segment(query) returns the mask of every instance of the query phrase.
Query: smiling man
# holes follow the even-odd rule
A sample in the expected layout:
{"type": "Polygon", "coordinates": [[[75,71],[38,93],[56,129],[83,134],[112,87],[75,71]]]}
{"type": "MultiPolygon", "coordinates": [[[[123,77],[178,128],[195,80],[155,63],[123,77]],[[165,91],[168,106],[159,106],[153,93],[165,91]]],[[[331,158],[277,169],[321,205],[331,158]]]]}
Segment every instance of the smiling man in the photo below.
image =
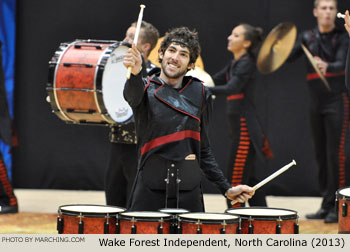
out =
{"type": "Polygon", "coordinates": [[[140,53],[134,45],[124,57],[124,66],[133,68],[130,80],[125,83],[124,94],[125,98],[133,109],[136,127],[139,159],[138,173],[135,182],[130,203],[129,210],[138,211],[156,211],[161,208],[183,208],[193,212],[203,212],[204,208],[201,186],[201,170],[211,182],[212,181],[227,198],[244,202],[254,194],[253,188],[243,185],[233,187],[229,184],[218,167],[210,147],[208,137],[208,126],[211,108],[211,97],[209,91],[198,79],[185,75],[188,70],[192,68],[200,52],[200,48],[197,33],[192,31],[185,27],[181,27],[169,31],[162,42],[159,52],[159,60],[161,64],[161,71],[159,75],[154,75],[148,78],[141,78],[141,58],[140,53]]]}

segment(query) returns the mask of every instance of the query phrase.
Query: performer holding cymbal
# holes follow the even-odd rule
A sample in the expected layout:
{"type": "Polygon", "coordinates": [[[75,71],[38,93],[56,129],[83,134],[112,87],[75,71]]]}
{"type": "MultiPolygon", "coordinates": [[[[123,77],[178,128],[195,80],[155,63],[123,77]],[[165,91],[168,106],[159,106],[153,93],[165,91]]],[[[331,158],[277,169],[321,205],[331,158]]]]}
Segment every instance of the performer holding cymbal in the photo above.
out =
{"type": "MultiPolygon", "coordinates": [[[[227,102],[227,119],[229,132],[232,142],[232,147],[229,153],[229,166],[227,170],[227,177],[233,186],[243,183],[248,184],[256,184],[259,180],[256,176],[255,157],[261,158],[264,164],[266,158],[272,158],[273,155],[271,151],[256,114],[256,111],[254,103],[253,88],[256,70],[256,63],[255,50],[262,40],[263,32],[261,28],[255,27],[248,24],[240,24],[232,30],[232,34],[228,38],[228,45],[227,49],[233,54],[234,59],[227,64],[221,71],[212,76],[214,82],[216,86],[208,88],[215,95],[225,95],[227,102]]],[[[249,202],[250,206],[266,206],[265,194],[263,188],[255,193],[255,195],[249,202]]],[[[227,202],[228,207],[232,207],[230,201],[227,202]]],[[[241,206],[241,204],[237,204],[234,206],[241,206]]]]}
{"type": "Polygon", "coordinates": [[[159,56],[161,63],[161,73],[148,78],[142,78],[140,69],[142,60],[139,52],[134,45],[124,57],[124,65],[132,68],[131,77],[126,83],[124,91],[125,98],[132,108],[134,113],[139,153],[139,167],[135,185],[133,189],[129,210],[138,211],[155,211],[161,208],[183,208],[193,212],[204,212],[204,207],[201,188],[201,169],[209,180],[216,184],[222,193],[230,200],[247,201],[254,193],[254,189],[245,185],[231,186],[224,177],[216,162],[211,150],[208,139],[208,126],[211,109],[211,96],[209,91],[198,79],[185,75],[188,70],[192,68],[200,52],[200,48],[197,33],[183,27],[173,29],[167,33],[161,45],[159,56]]]}
{"type": "Polygon", "coordinates": [[[345,143],[349,138],[348,130],[349,120],[349,100],[344,83],[344,77],[345,63],[348,46],[348,39],[344,30],[336,27],[335,22],[337,11],[337,0],[314,0],[314,6],[313,13],[317,20],[317,26],[313,29],[300,33],[289,59],[291,61],[304,54],[302,45],[310,52],[315,60],[320,73],[316,72],[313,66],[307,60],[307,73],[308,87],[310,95],[310,118],[312,134],[316,153],[316,159],[319,170],[319,183],[323,199],[321,207],[316,213],[305,215],[309,219],[323,219],[327,223],[337,222],[338,217],[335,211],[335,192],[346,185],[346,177],[349,170],[345,162],[347,156],[345,152],[345,143]],[[329,88],[326,87],[325,82],[319,77],[324,77],[329,84],[329,88]]]}

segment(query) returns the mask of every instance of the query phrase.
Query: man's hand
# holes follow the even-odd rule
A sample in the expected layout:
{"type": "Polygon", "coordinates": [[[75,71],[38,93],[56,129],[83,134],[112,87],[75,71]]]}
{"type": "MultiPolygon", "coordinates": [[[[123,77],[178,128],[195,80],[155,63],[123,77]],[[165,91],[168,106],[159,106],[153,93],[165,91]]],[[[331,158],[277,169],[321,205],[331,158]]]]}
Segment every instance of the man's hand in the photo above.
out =
{"type": "Polygon", "coordinates": [[[253,188],[246,185],[237,185],[239,186],[235,186],[227,190],[226,194],[225,194],[228,199],[232,200],[236,200],[241,203],[245,202],[253,196],[255,192],[253,188]]]}
{"type": "Polygon", "coordinates": [[[130,67],[132,68],[131,72],[134,76],[135,75],[139,74],[141,70],[142,60],[140,52],[137,49],[135,45],[136,44],[132,44],[132,47],[128,49],[127,53],[124,55],[123,59],[123,63],[126,68],[130,67]]]}
{"type": "Polygon", "coordinates": [[[320,57],[316,56],[313,58],[315,58],[317,65],[323,75],[327,72],[328,63],[322,60],[320,57]]]}
{"type": "Polygon", "coordinates": [[[350,18],[348,9],[345,13],[345,19],[344,17],[345,23],[344,25],[349,35],[350,38],[350,18]]]}

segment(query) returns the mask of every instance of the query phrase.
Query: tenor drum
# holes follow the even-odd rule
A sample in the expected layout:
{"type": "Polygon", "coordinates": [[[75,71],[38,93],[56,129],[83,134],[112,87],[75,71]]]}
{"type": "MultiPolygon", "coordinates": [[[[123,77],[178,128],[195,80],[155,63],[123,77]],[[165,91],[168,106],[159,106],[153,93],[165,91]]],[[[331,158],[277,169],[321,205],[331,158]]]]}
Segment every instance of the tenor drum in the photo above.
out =
{"type": "Polygon", "coordinates": [[[120,215],[120,233],[123,234],[170,234],[171,215],[169,214],[159,212],[155,212],[139,211],[141,212],[133,211],[125,212],[120,215]]]}
{"type": "Polygon", "coordinates": [[[248,208],[231,208],[226,210],[226,213],[232,214],[240,217],[241,221],[241,233],[246,234],[299,234],[298,216],[296,211],[286,209],[278,208],[256,207],[250,207],[248,208]]]}
{"type": "Polygon", "coordinates": [[[345,187],[347,188],[342,188],[337,191],[336,194],[336,206],[338,209],[338,233],[343,234],[350,234],[350,187],[345,187]]]}
{"type": "Polygon", "coordinates": [[[180,228],[182,230],[182,234],[233,234],[237,233],[237,229],[239,225],[239,217],[234,215],[213,213],[201,213],[190,213],[182,214],[178,215],[180,228]]]}
{"type": "Polygon", "coordinates": [[[62,120],[69,123],[84,124],[110,124],[127,123],[131,121],[134,116],[130,107],[123,97],[123,91],[126,80],[127,69],[123,66],[123,56],[131,45],[127,43],[114,41],[94,40],[77,40],[71,43],[62,43],[49,63],[49,78],[47,86],[47,91],[53,112],[62,120]]]}
{"type": "Polygon", "coordinates": [[[59,234],[106,234],[119,233],[119,226],[118,217],[120,213],[125,211],[126,209],[117,207],[110,206],[94,205],[89,205],[77,204],[75,205],[68,205],[60,206],[58,210],[57,229],[59,234]]]}

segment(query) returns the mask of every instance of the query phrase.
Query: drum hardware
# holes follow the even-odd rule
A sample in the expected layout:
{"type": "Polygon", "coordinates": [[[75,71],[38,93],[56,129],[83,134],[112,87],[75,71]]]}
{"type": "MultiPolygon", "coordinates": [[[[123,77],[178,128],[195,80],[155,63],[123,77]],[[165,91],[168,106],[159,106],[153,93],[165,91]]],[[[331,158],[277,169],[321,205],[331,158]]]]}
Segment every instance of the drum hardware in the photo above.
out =
{"type": "Polygon", "coordinates": [[[79,110],[71,109],[67,108],[66,111],[66,112],[71,113],[86,114],[95,114],[96,112],[96,110],[86,110],[88,111],[79,110]]]}
{"type": "Polygon", "coordinates": [[[115,234],[120,234],[120,225],[119,216],[117,213],[115,217],[116,217],[116,223],[115,226],[116,224],[115,230],[115,234]]]}
{"type": "Polygon", "coordinates": [[[248,222],[249,220],[248,233],[250,234],[254,234],[254,225],[252,224],[252,220],[253,220],[251,216],[249,216],[248,222]]]}
{"type": "Polygon", "coordinates": [[[166,193],[165,198],[166,196],[165,201],[165,208],[169,207],[167,205],[167,203],[169,194],[169,190],[168,186],[169,188],[170,178],[170,169],[167,169],[167,178],[165,179],[164,180],[166,184],[166,193]]]}
{"type": "Polygon", "coordinates": [[[61,217],[61,213],[59,210],[59,213],[57,217],[57,228],[58,234],[62,234],[63,232],[64,221],[61,217]]]}
{"type": "Polygon", "coordinates": [[[132,217],[131,222],[132,223],[131,230],[131,234],[136,234],[137,230],[136,229],[135,221],[135,217],[132,217]]]}
{"type": "Polygon", "coordinates": [[[347,204],[344,202],[343,201],[342,208],[342,217],[346,217],[347,215],[347,204]]]}
{"type": "Polygon", "coordinates": [[[103,49],[102,46],[98,45],[92,45],[80,44],[76,44],[75,43],[74,48],[79,49],[82,47],[93,47],[99,50],[102,50],[103,49]]]}
{"type": "Polygon", "coordinates": [[[225,229],[226,225],[227,225],[225,219],[222,224],[223,227],[220,229],[220,234],[226,234],[226,227],[225,229]]]}
{"type": "Polygon", "coordinates": [[[160,222],[159,226],[158,227],[158,234],[163,234],[163,218],[161,218],[159,222],[160,222]]]}
{"type": "Polygon", "coordinates": [[[75,65],[76,66],[84,66],[88,68],[91,68],[95,65],[91,64],[83,63],[72,63],[68,62],[66,63],[62,63],[62,65],[66,67],[70,67],[75,65]]]}
{"type": "Polygon", "coordinates": [[[181,181],[181,179],[179,177],[179,169],[177,169],[177,173],[176,184],[177,189],[176,187],[177,200],[176,203],[176,207],[179,208],[179,196],[180,198],[179,193],[179,185],[181,181]]]}
{"type": "Polygon", "coordinates": [[[242,225],[241,218],[239,218],[238,226],[236,232],[238,234],[242,234],[242,225]]]}
{"type": "Polygon", "coordinates": [[[196,224],[197,224],[197,234],[202,234],[202,230],[200,224],[201,226],[200,220],[198,220],[196,224]]]}
{"type": "Polygon", "coordinates": [[[294,226],[294,234],[299,234],[299,227],[298,218],[297,218],[295,223],[294,226]]]}
{"type": "Polygon", "coordinates": [[[257,63],[257,67],[260,72],[264,74],[268,74],[275,71],[286,61],[294,46],[297,34],[297,30],[295,24],[288,22],[278,24],[275,28],[273,28],[264,41],[260,49],[258,56],[257,63]]]}
{"type": "Polygon", "coordinates": [[[84,221],[81,219],[83,218],[82,213],[80,213],[79,218],[78,232],[79,234],[83,234],[84,232],[84,221]]]}
{"type": "Polygon", "coordinates": [[[106,218],[106,220],[104,224],[104,234],[109,234],[109,217],[110,219],[108,212],[105,218],[106,218]]]}
{"type": "Polygon", "coordinates": [[[282,225],[281,227],[282,220],[280,216],[277,220],[276,230],[276,234],[281,234],[281,233],[282,225]]]}

